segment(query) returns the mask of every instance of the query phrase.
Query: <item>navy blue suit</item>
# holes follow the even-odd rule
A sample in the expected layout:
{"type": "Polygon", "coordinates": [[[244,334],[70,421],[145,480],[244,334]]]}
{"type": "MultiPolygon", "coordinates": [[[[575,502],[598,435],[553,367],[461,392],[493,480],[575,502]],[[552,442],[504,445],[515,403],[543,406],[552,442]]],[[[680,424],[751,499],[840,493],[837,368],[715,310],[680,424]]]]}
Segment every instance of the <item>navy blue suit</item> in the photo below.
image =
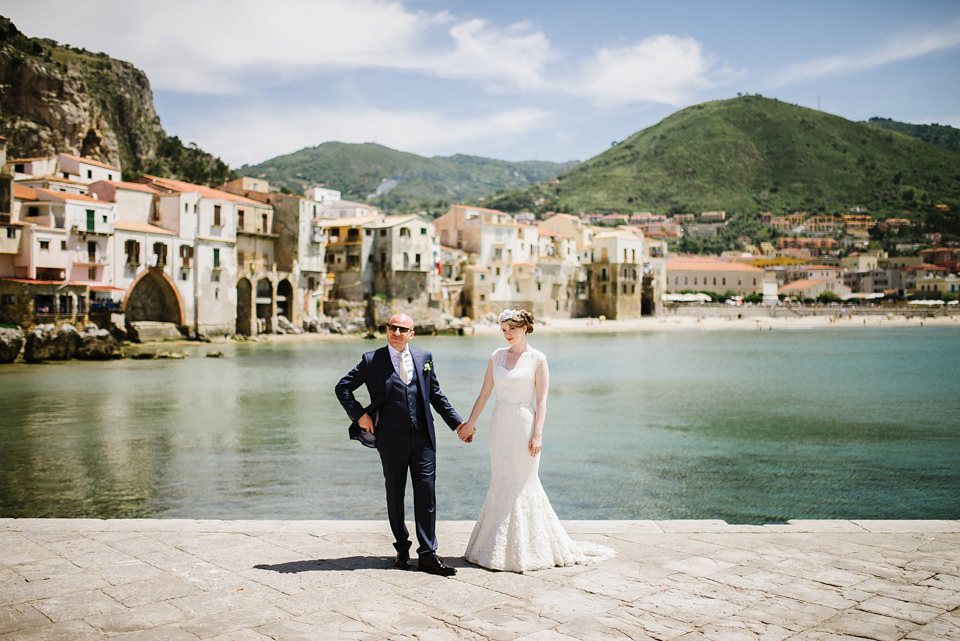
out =
{"type": "Polygon", "coordinates": [[[365,353],[358,365],[339,381],[336,387],[336,396],[354,422],[367,412],[375,421],[376,447],[380,455],[385,481],[388,515],[398,552],[406,552],[410,548],[409,534],[404,522],[404,495],[408,469],[412,480],[419,556],[428,556],[436,553],[437,543],[435,531],[436,515],[435,485],[436,445],[432,407],[453,431],[463,422],[441,391],[434,372],[431,352],[408,346],[414,366],[413,376],[407,386],[397,374],[387,347],[365,353]],[[356,400],[354,391],[362,385],[366,386],[372,403],[366,407],[356,400]]]}

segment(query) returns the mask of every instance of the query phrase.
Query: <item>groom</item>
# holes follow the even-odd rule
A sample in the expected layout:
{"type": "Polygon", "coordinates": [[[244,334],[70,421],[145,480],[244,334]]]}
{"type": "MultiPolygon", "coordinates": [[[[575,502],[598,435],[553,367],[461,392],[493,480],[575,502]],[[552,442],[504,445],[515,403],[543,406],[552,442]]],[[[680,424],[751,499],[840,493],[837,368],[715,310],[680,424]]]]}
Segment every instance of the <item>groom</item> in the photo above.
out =
{"type": "Polygon", "coordinates": [[[411,570],[409,534],[404,521],[404,496],[408,469],[412,479],[420,570],[443,576],[456,575],[456,569],[448,566],[437,556],[435,483],[436,443],[431,405],[451,429],[456,429],[463,422],[440,389],[430,352],[406,345],[414,335],[414,322],[408,314],[400,313],[391,317],[387,326],[387,346],[364,354],[359,364],[336,384],[336,395],[349,416],[365,431],[375,435],[385,480],[388,515],[397,551],[395,566],[411,570]],[[372,404],[365,408],[355,399],[353,391],[365,384],[372,404]]]}

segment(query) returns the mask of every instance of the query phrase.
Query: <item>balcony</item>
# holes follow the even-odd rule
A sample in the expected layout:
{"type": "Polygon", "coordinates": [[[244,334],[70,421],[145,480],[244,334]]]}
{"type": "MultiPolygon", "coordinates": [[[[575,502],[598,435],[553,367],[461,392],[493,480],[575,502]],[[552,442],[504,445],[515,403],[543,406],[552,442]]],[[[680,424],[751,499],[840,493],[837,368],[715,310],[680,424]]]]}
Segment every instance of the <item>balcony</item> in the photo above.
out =
{"type": "Polygon", "coordinates": [[[75,266],[83,266],[90,267],[103,266],[108,263],[108,257],[101,255],[89,254],[85,252],[81,253],[73,253],[71,256],[71,264],[75,266]]]}

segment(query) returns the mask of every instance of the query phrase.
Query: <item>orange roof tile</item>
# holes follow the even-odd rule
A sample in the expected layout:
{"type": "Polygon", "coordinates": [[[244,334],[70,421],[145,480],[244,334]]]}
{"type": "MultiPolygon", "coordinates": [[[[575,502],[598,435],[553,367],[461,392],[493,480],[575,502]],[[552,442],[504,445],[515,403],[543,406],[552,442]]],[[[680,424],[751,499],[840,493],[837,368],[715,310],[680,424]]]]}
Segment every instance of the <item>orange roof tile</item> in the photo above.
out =
{"type": "Polygon", "coordinates": [[[117,167],[112,166],[98,161],[69,154],[62,153],[57,155],[68,158],[69,158],[83,163],[100,167],[117,171],[122,171],[117,167]]]}
{"type": "Polygon", "coordinates": [[[743,263],[732,263],[697,261],[667,261],[666,266],[667,270],[694,270],[717,271],[752,271],[763,272],[763,269],[743,263]]]}
{"type": "Polygon", "coordinates": [[[828,282],[834,282],[829,279],[801,279],[785,285],[779,289],[780,292],[793,291],[800,291],[805,290],[816,285],[828,282]]]}
{"type": "Polygon", "coordinates": [[[105,183],[120,189],[126,189],[150,193],[154,195],[158,191],[147,184],[122,181],[117,181],[105,180],[103,181],[96,181],[105,183]]]}
{"type": "Polygon", "coordinates": [[[55,197],[58,199],[66,201],[94,202],[100,204],[112,204],[112,203],[85,195],[75,194],[50,190],[49,189],[37,188],[35,191],[39,193],[47,194],[55,197]]]}
{"type": "Polygon", "coordinates": [[[152,183],[160,188],[168,190],[172,192],[187,193],[198,193],[205,198],[225,200],[264,207],[263,203],[241,196],[224,191],[204,186],[171,179],[161,178],[145,174],[143,177],[150,181],[142,184],[148,184],[152,183]]]}
{"type": "Polygon", "coordinates": [[[16,199],[33,201],[37,200],[37,195],[36,190],[18,185],[14,183],[14,196],[16,199]]]}
{"type": "Polygon", "coordinates": [[[133,222],[129,221],[117,221],[114,226],[116,230],[141,232],[150,233],[172,235],[178,235],[174,232],[148,223],[133,222]]]}

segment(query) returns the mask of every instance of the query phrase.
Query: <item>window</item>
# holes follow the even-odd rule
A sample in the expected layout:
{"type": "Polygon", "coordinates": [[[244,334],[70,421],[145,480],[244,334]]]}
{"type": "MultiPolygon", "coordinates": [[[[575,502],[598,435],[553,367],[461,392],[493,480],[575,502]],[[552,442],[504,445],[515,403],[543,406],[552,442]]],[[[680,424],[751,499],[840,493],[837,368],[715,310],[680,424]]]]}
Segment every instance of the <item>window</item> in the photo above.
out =
{"type": "Polygon", "coordinates": [[[39,240],[39,246],[40,250],[49,250],[50,246],[50,241],[48,240],[39,240]]]}
{"type": "Polygon", "coordinates": [[[127,240],[124,244],[127,264],[134,265],[138,265],[140,262],[140,242],[133,240],[127,240]]]}
{"type": "Polygon", "coordinates": [[[93,171],[88,169],[87,172],[87,177],[88,179],[92,179],[93,175],[93,171]]]}
{"type": "Polygon", "coordinates": [[[424,227],[420,229],[420,234],[423,235],[427,235],[427,229],[424,227]]]}
{"type": "Polygon", "coordinates": [[[0,304],[5,305],[15,305],[15,294],[4,294],[0,296],[0,304]]]}
{"type": "Polygon", "coordinates": [[[191,260],[194,254],[194,250],[193,246],[181,245],[179,249],[179,253],[181,260],[181,266],[184,268],[191,268],[191,260]]]}
{"type": "Polygon", "coordinates": [[[603,294],[607,294],[607,285],[605,284],[603,285],[602,286],[601,293],[603,294]]]}
{"type": "Polygon", "coordinates": [[[40,215],[40,208],[37,206],[28,206],[27,213],[27,217],[35,217],[40,215]]]}
{"type": "Polygon", "coordinates": [[[265,234],[269,233],[268,215],[265,213],[261,215],[261,233],[265,234]]]}
{"type": "Polygon", "coordinates": [[[77,295],[77,313],[82,315],[86,313],[87,301],[86,297],[83,295],[77,295]]]}
{"type": "Polygon", "coordinates": [[[87,231],[95,231],[95,210],[89,209],[86,212],[86,227],[87,231]]]}
{"type": "Polygon", "coordinates": [[[693,284],[696,285],[698,284],[698,280],[697,277],[694,277],[694,279],[693,284]]]}
{"type": "Polygon", "coordinates": [[[156,242],[153,247],[153,252],[155,259],[155,266],[165,266],[167,263],[167,244],[160,242],[156,242]]]}
{"type": "Polygon", "coordinates": [[[214,215],[213,226],[218,227],[222,227],[221,212],[221,205],[214,205],[214,215]]]}
{"type": "Polygon", "coordinates": [[[8,227],[7,230],[7,239],[11,239],[16,237],[16,229],[13,227],[8,227]]]}
{"type": "Polygon", "coordinates": [[[401,238],[404,237],[409,237],[411,236],[410,229],[405,227],[404,227],[400,229],[399,235],[401,238]]]}
{"type": "Polygon", "coordinates": [[[67,249],[67,241],[63,240],[61,242],[61,251],[66,251],[67,249]]]}
{"type": "Polygon", "coordinates": [[[386,237],[387,235],[387,230],[385,229],[381,229],[380,232],[380,237],[386,237]]]}
{"type": "Polygon", "coordinates": [[[189,205],[188,203],[184,203],[184,213],[188,213],[189,211],[189,205]]]}
{"type": "Polygon", "coordinates": [[[59,295],[59,313],[66,315],[72,314],[73,308],[73,300],[72,296],[68,295],[59,295]]]}
{"type": "Polygon", "coordinates": [[[88,241],[87,244],[88,262],[93,263],[97,263],[97,243],[94,241],[88,241]]]}
{"type": "Polygon", "coordinates": [[[245,210],[241,209],[238,209],[237,214],[237,226],[238,230],[245,230],[245,210]]]}
{"type": "Polygon", "coordinates": [[[347,232],[347,241],[350,242],[352,241],[355,242],[360,239],[360,233],[359,235],[360,230],[356,228],[350,228],[347,232]]]}
{"type": "Polygon", "coordinates": [[[684,280],[684,285],[687,285],[688,283],[688,277],[685,277],[684,280]]]}
{"type": "Polygon", "coordinates": [[[220,248],[213,248],[213,269],[217,270],[221,268],[220,261],[220,248]]]}
{"type": "Polygon", "coordinates": [[[627,294],[628,292],[628,286],[627,284],[623,284],[622,286],[623,294],[627,294]]]}
{"type": "Polygon", "coordinates": [[[757,282],[756,283],[756,278],[753,278],[753,285],[756,286],[757,282]]]}
{"type": "Polygon", "coordinates": [[[414,266],[419,269],[421,265],[421,254],[417,253],[419,254],[415,254],[414,266]]]}
{"type": "Polygon", "coordinates": [[[15,172],[20,173],[25,173],[25,164],[23,163],[18,163],[14,165],[15,172]]]}
{"type": "Polygon", "coordinates": [[[97,278],[97,272],[96,267],[92,267],[88,268],[88,279],[91,280],[96,280],[97,278]]]}
{"type": "Polygon", "coordinates": [[[726,285],[726,279],[724,276],[722,279],[722,285],[726,285]]]}

